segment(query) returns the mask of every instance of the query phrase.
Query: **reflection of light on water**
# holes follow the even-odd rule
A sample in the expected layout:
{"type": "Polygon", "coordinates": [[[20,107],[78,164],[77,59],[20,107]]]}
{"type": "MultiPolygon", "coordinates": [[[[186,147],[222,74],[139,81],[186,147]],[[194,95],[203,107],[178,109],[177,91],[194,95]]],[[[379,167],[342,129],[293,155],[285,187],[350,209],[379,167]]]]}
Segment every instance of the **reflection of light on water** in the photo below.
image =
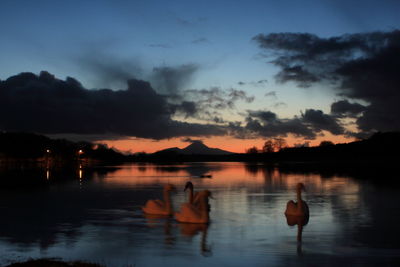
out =
{"type": "Polygon", "coordinates": [[[78,171],[79,179],[80,189],[82,187],[82,183],[83,173],[82,166],[80,163],[79,168],[79,173],[78,171]]]}
{"type": "Polygon", "coordinates": [[[48,168],[46,171],[46,179],[49,180],[50,174],[50,172],[48,168]]]}
{"type": "Polygon", "coordinates": [[[360,206],[360,200],[358,195],[354,194],[350,195],[346,195],[342,196],[341,200],[344,206],[349,209],[354,209],[360,206]]]}

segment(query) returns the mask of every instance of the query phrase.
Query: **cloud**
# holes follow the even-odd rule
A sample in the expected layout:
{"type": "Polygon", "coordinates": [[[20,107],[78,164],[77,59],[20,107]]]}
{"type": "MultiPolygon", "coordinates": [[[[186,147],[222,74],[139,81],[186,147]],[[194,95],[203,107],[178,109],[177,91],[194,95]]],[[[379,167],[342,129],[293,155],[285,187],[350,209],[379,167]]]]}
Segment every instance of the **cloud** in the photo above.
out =
{"type": "Polygon", "coordinates": [[[344,129],[338,122],[336,118],[328,114],[324,114],[321,110],[307,109],[306,109],[304,113],[302,115],[303,122],[309,125],[313,128],[314,131],[319,132],[323,130],[325,130],[332,133],[332,134],[337,135],[344,134],[345,130],[344,129]]]}
{"type": "Polygon", "coordinates": [[[260,79],[262,80],[247,82],[240,81],[239,80],[238,85],[242,86],[247,85],[255,86],[256,87],[263,86],[269,81],[265,79],[260,79]]]}
{"type": "Polygon", "coordinates": [[[95,47],[77,57],[73,57],[75,65],[79,68],[94,81],[95,87],[102,88],[119,88],[125,85],[127,80],[137,78],[143,76],[143,69],[138,59],[130,58],[129,59],[125,58],[105,52],[103,47],[95,47]]]}
{"type": "MultiPolygon", "coordinates": [[[[182,91],[180,98],[186,100],[184,101],[189,102],[196,107],[192,109],[192,113],[187,113],[187,115],[203,120],[208,121],[212,121],[216,123],[224,123],[225,121],[222,117],[222,111],[231,110],[236,109],[236,103],[240,101],[247,103],[252,103],[254,100],[254,96],[249,96],[245,91],[232,88],[226,89],[225,90],[219,87],[213,87],[209,89],[190,89],[182,91]]],[[[180,103],[177,108],[178,111],[186,110],[180,106],[180,103]]]]}
{"type": "Polygon", "coordinates": [[[308,109],[300,116],[296,116],[290,119],[281,119],[274,113],[270,111],[247,111],[248,115],[247,114],[245,129],[260,136],[267,137],[273,137],[280,136],[285,137],[289,134],[292,134],[298,137],[303,137],[307,139],[315,139],[315,137],[323,131],[327,131],[335,135],[343,134],[345,129],[341,126],[336,118],[319,110],[308,109]]]}
{"type": "Polygon", "coordinates": [[[176,17],[175,19],[178,24],[182,26],[188,27],[192,27],[197,25],[206,21],[208,19],[205,17],[200,17],[189,19],[184,18],[180,17],[176,17]]]}
{"type": "Polygon", "coordinates": [[[193,44],[197,44],[208,43],[210,42],[207,38],[203,37],[196,39],[190,42],[193,44]]]}
{"type": "Polygon", "coordinates": [[[198,143],[203,144],[203,140],[198,139],[194,139],[186,137],[186,138],[181,139],[182,142],[186,142],[194,144],[192,143],[198,143]]]}
{"type": "Polygon", "coordinates": [[[153,72],[150,78],[156,89],[160,92],[165,94],[172,95],[179,94],[179,91],[185,88],[192,80],[195,73],[199,70],[199,65],[195,64],[186,64],[175,67],[171,67],[167,66],[153,68],[153,72]]]}
{"type": "Polygon", "coordinates": [[[166,48],[171,48],[173,47],[169,44],[161,43],[152,43],[154,44],[149,44],[149,47],[158,48],[163,48],[168,49],[166,48]]]}
{"type": "Polygon", "coordinates": [[[337,116],[342,117],[356,117],[366,110],[367,107],[362,105],[358,103],[351,103],[347,100],[341,100],[331,104],[331,113],[337,116]]]}
{"type": "Polygon", "coordinates": [[[223,127],[209,124],[200,124],[183,122],[170,119],[174,112],[164,96],[157,93],[148,82],[132,79],[128,81],[128,89],[115,91],[109,89],[93,90],[86,89],[76,80],[69,77],[64,81],[56,78],[48,72],[41,72],[39,76],[32,73],[22,73],[0,82],[0,129],[10,131],[31,131],[44,134],[71,134],[94,135],[133,136],[137,137],[159,139],[184,136],[200,136],[223,135],[227,132],[223,127]]]}
{"type": "Polygon", "coordinates": [[[271,97],[275,99],[277,99],[277,96],[276,91],[269,91],[271,92],[267,92],[265,95],[265,97],[271,97]]]}
{"type": "Polygon", "coordinates": [[[334,103],[332,112],[354,117],[355,113],[359,115],[356,122],[360,132],[366,133],[376,131],[393,131],[400,130],[400,104],[400,75],[398,75],[398,62],[400,62],[400,30],[396,30],[388,32],[376,32],[349,34],[327,38],[321,38],[315,35],[307,33],[285,33],[259,34],[253,38],[268,57],[272,58],[271,63],[279,67],[280,71],[276,76],[277,82],[287,82],[291,81],[302,87],[307,87],[313,84],[321,84],[334,90],[345,102],[334,103]],[[361,100],[368,105],[350,104],[349,100],[361,100]]]}

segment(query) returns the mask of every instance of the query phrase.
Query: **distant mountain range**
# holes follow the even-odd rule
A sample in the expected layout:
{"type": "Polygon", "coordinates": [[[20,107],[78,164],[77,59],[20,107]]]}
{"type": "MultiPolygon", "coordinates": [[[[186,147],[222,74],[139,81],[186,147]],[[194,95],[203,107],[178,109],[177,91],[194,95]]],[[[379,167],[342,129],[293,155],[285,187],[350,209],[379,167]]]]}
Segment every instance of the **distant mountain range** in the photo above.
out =
{"type": "Polygon", "coordinates": [[[162,150],[153,153],[157,155],[162,154],[171,154],[192,155],[228,155],[233,154],[235,153],[216,148],[211,148],[204,144],[204,143],[197,141],[199,142],[194,142],[186,147],[182,149],[175,147],[162,150]]]}

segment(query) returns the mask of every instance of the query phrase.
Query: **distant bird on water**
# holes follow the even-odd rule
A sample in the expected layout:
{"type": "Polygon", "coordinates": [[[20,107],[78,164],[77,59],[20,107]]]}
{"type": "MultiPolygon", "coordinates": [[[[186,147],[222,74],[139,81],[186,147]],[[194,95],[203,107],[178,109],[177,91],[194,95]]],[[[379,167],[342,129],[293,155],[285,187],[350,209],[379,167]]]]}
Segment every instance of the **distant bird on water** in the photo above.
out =
{"type": "Polygon", "coordinates": [[[173,215],[173,210],[172,203],[170,197],[170,192],[174,191],[176,190],[174,186],[170,184],[168,184],[164,186],[163,191],[163,196],[164,200],[154,199],[156,200],[148,200],[145,205],[145,206],[142,207],[143,212],[147,214],[160,215],[164,215],[166,216],[173,215]]]}
{"type": "Polygon", "coordinates": [[[308,206],[306,202],[302,200],[301,195],[301,191],[304,190],[305,192],[305,187],[303,183],[298,183],[296,187],[297,199],[297,203],[292,200],[288,201],[285,213],[285,215],[290,216],[309,216],[309,210],[308,206]]]}
{"type": "Polygon", "coordinates": [[[210,191],[204,190],[205,191],[197,192],[195,202],[199,203],[196,205],[189,203],[184,203],[181,207],[180,212],[175,212],[175,217],[177,221],[187,223],[209,223],[209,211],[208,198],[212,196],[210,191]]]}

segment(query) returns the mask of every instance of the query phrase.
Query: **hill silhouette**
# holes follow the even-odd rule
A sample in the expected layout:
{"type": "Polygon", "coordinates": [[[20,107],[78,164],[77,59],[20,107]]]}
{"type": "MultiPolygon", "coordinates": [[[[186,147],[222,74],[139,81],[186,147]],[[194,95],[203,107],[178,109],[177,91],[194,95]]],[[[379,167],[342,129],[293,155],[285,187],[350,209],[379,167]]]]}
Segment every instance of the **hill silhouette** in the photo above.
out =
{"type": "Polygon", "coordinates": [[[204,144],[203,142],[199,141],[195,141],[186,147],[182,149],[176,147],[170,148],[155,152],[154,154],[157,155],[170,154],[191,155],[230,155],[235,153],[216,148],[211,148],[204,144]]]}

